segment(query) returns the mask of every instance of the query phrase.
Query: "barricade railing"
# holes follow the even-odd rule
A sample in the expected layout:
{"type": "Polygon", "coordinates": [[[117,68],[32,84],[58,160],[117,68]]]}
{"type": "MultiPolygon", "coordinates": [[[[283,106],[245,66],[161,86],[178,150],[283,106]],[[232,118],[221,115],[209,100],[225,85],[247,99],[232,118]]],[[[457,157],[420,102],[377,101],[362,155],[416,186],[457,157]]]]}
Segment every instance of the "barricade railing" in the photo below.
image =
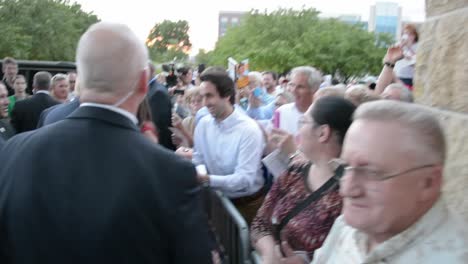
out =
{"type": "Polygon", "coordinates": [[[205,191],[205,204],[208,216],[218,241],[223,251],[224,257],[224,263],[231,264],[253,264],[252,259],[249,232],[249,228],[245,220],[230,200],[220,192],[207,189],[205,191]]]}

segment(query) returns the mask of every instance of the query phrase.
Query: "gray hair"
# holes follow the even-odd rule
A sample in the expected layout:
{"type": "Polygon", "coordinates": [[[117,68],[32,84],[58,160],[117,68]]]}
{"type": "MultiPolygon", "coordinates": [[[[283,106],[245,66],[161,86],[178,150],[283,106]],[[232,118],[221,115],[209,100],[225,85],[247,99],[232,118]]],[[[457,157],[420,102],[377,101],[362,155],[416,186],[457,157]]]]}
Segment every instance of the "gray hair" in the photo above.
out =
{"type": "Polygon", "coordinates": [[[317,100],[322,97],[328,96],[332,96],[344,98],[345,93],[345,89],[341,88],[336,88],[332,86],[333,87],[324,87],[319,89],[314,95],[314,101],[317,100]]]}
{"type": "Polygon", "coordinates": [[[52,84],[51,85],[52,87],[56,87],[54,86],[56,85],[58,81],[67,80],[68,82],[68,76],[64,74],[60,73],[59,73],[55,75],[54,75],[51,80],[52,84]]]}
{"type": "Polygon", "coordinates": [[[382,122],[395,122],[402,125],[402,127],[409,129],[413,135],[414,139],[424,152],[425,157],[441,164],[444,164],[446,157],[446,143],[444,133],[440,124],[429,107],[392,100],[380,100],[373,102],[365,103],[358,108],[354,114],[354,121],[359,120],[366,120],[382,122]]]}
{"type": "Polygon", "coordinates": [[[345,93],[344,97],[352,102],[357,106],[358,106],[366,102],[367,102],[380,99],[380,98],[376,96],[372,96],[372,95],[369,89],[366,85],[358,84],[360,85],[354,85],[348,88],[345,92],[345,93]]]}
{"type": "Polygon", "coordinates": [[[294,95],[292,93],[285,91],[281,91],[283,92],[278,93],[276,97],[280,97],[280,96],[286,99],[287,102],[290,103],[294,101],[294,95]]]}
{"type": "Polygon", "coordinates": [[[398,83],[394,83],[389,85],[384,89],[387,90],[399,90],[400,97],[400,101],[411,103],[414,102],[414,98],[412,93],[405,85],[398,83]]]}
{"type": "Polygon", "coordinates": [[[121,95],[134,90],[141,72],[148,66],[148,52],[146,47],[130,29],[126,25],[104,22],[100,22],[91,26],[83,35],[79,41],[76,55],[78,83],[81,85],[82,91],[88,90],[98,94],[121,95]]]}
{"type": "Polygon", "coordinates": [[[308,82],[307,80],[310,89],[315,91],[319,89],[319,87],[322,82],[322,75],[318,70],[313,67],[309,66],[302,66],[294,68],[291,72],[291,77],[298,74],[307,76],[308,82]]]}
{"type": "Polygon", "coordinates": [[[256,86],[260,86],[262,81],[262,74],[259,72],[253,71],[248,73],[249,82],[254,81],[256,84],[256,86]]]}

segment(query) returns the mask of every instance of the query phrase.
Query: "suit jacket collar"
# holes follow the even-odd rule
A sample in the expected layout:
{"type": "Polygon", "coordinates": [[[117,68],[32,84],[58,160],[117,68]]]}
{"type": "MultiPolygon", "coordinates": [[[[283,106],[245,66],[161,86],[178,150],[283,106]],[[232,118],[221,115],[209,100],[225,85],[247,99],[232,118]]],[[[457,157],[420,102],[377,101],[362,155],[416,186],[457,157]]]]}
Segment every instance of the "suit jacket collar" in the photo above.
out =
{"type": "Polygon", "coordinates": [[[126,117],[116,112],[106,109],[97,107],[89,106],[80,107],[67,117],[67,119],[93,119],[108,123],[117,126],[138,131],[139,131],[138,127],[130,120],[126,117]]]}

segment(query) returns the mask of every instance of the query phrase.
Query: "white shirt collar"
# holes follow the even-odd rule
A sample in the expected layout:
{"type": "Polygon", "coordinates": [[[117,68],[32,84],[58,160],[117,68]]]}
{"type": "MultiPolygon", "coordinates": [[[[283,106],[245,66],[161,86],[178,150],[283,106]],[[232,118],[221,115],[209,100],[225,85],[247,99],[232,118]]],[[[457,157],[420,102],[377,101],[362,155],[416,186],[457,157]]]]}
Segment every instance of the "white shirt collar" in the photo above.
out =
{"type": "Polygon", "coordinates": [[[135,115],[121,108],[120,108],[110,105],[96,103],[92,103],[88,102],[86,103],[82,103],[81,102],[80,107],[87,106],[96,107],[106,109],[120,114],[128,118],[129,119],[136,125],[138,124],[138,120],[135,115]]]}
{"type": "Polygon", "coordinates": [[[34,93],[36,94],[40,94],[41,93],[45,94],[50,95],[50,92],[46,90],[39,90],[34,93]]]}

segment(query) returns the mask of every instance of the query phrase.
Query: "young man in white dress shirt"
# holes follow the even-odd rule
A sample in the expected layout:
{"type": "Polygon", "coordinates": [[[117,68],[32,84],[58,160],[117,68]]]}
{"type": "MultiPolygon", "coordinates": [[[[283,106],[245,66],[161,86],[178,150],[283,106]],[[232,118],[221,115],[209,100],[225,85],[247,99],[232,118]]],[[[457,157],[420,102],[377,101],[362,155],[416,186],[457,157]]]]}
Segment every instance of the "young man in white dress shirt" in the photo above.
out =
{"type": "Polygon", "coordinates": [[[343,146],[342,159],[332,162],[344,171],[339,191],[343,197],[343,215],[338,218],[321,248],[315,254],[313,264],[364,263],[390,263],[394,264],[421,263],[433,264],[440,263],[448,263],[455,264],[468,263],[468,229],[455,213],[449,210],[441,195],[444,165],[446,157],[446,145],[442,129],[430,111],[421,106],[389,100],[384,100],[364,104],[355,111],[354,122],[349,129],[343,146]]]}
{"type": "Polygon", "coordinates": [[[198,176],[200,182],[208,184],[213,188],[220,190],[231,199],[249,224],[264,199],[264,180],[261,168],[261,160],[264,144],[263,135],[260,128],[254,121],[234,107],[235,91],[234,83],[225,71],[217,69],[208,69],[199,77],[202,81],[200,85],[204,103],[210,114],[202,118],[195,129],[194,138],[194,150],[192,162],[196,165],[202,164],[206,166],[208,174],[198,176]]]}

